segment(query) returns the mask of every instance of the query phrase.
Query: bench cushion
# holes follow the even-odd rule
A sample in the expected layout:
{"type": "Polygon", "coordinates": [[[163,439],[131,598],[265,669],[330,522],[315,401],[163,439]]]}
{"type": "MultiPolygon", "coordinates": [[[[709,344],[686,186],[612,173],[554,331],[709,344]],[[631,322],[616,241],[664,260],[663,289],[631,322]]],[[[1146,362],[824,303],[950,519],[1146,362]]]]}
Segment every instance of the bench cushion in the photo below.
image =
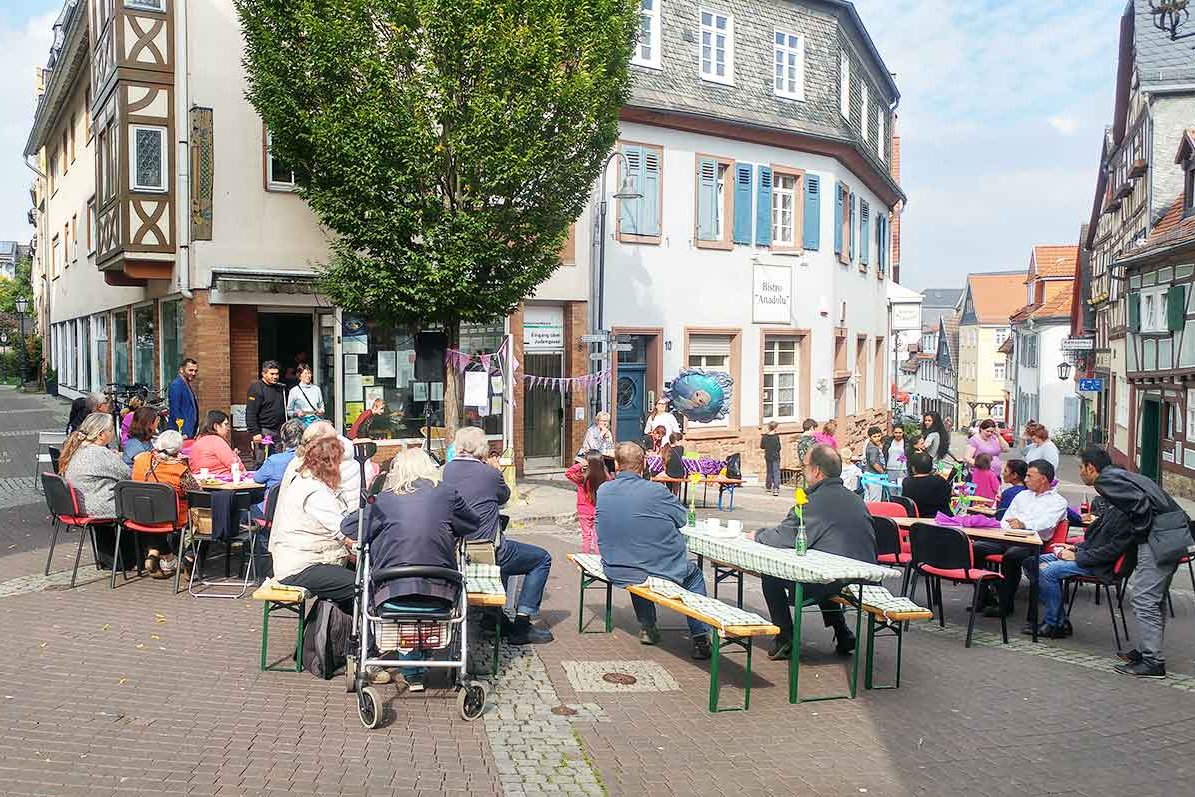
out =
{"type": "Polygon", "coordinates": [[[501,596],[505,599],[505,590],[503,585],[499,566],[494,564],[471,562],[466,565],[465,577],[467,593],[471,594],[477,594],[501,596]]]}
{"type": "Polygon", "coordinates": [[[769,621],[757,614],[732,606],[712,597],[691,592],[666,579],[650,577],[644,585],[629,588],[633,593],[649,599],[653,596],[680,603],[690,611],[685,613],[724,632],[752,627],[758,629],[759,634],[776,633],[762,629],[774,628],[769,621]]]}
{"type": "MultiPolygon", "coordinates": [[[[881,615],[891,620],[929,619],[933,614],[927,609],[923,608],[907,597],[895,596],[885,587],[867,585],[863,586],[863,608],[871,613],[881,615]]],[[[843,588],[843,594],[855,601],[858,601],[859,586],[853,584],[843,588]]]]}
{"type": "Polygon", "coordinates": [[[282,603],[298,603],[307,599],[309,595],[306,588],[283,585],[268,579],[251,595],[252,599],[282,603]]]}
{"type": "Polygon", "coordinates": [[[571,560],[588,575],[603,581],[607,581],[599,554],[593,554],[576,553],[568,555],[571,560]]]}

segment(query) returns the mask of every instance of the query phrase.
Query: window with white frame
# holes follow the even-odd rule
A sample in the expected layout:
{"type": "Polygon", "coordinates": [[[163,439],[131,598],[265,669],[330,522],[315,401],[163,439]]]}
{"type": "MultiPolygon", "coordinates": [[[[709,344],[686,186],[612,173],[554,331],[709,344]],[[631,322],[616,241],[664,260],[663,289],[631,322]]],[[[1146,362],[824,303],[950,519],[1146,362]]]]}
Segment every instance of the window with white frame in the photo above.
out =
{"type": "Polygon", "coordinates": [[[161,127],[131,126],[130,131],[130,171],[131,189],[135,191],[148,191],[163,192],[167,191],[166,136],[166,129],[161,127]]]}
{"type": "Polygon", "coordinates": [[[269,190],[294,190],[296,182],[294,169],[273,153],[272,134],[267,131],[267,181],[269,190]]]}
{"type": "Polygon", "coordinates": [[[733,19],[730,15],[719,12],[702,9],[700,13],[700,74],[703,79],[728,84],[733,84],[733,19]]]}
{"type": "Polygon", "coordinates": [[[124,7],[163,12],[166,10],[165,5],[165,0],[124,0],[124,7]]]}
{"type": "Polygon", "coordinates": [[[797,192],[800,182],[798,176],[776,171],[773,175],[772,206],[772,246],[796,247],[796,210],[797,192]]]}
{"type": "Polygon", "coordinates": [[[1121,379],[1117,379],[1116,390],[1116,425],[1127,428],[1129,416],[1129,388],[1127,380],[1121,379]]]}
{"type": "Polygon", "coordinates": [[[88,203],[86,212],[87,232],[87,248],[88,254],[94,254],[96,250],[98,233],[97,226],[97,219],[95,209],[95,198],[93,197],[88,203]]]}
{"type": "Polygon", "coordinates": [[[797,395],[799,364],[799,339],[794,337],[765,336],[763,368],[763,417],[765,421],[781,421],[798,419],[800,413],[797,395]]]}
{"type": "Polygon", "coordinates": [[[774,93],[779,96],[800,100],[804,100],[804,41],[802,37],[792,33],[776,30],[774,34],[774,93]]]}
{"type": "Polygon", "coordinates": [[[638,38],[634,54],[632,58],[632,63],[653,68],[660,68],[661,62],[661,24],[660,5],[664,0],[641,0],[638,38]]]}
{"type": "Polygon", "coordinates": [[[1140,331],[1144,333],[1168,332],[1167,315],[1167,286],[1141,290],[1140,295],[1140,331]]]}
{"type": "Polygon", "coordinates": [[[1002,360],[994,362],[993,377],[996,381],[1004,381],[1006,378],[1006,363],[1002,360]]]}
{"type": "Polygon", "coordinates": [[[1010,331],[1006,328],[996,329],[994,334],[995,342],[995,346],[998,348],[1004,344],[1008,337],[1010,331]]]}
{"type": "Polygon", "coordinates": [[[877,154],[880,160],[884,162],[885,155],[886,119],[884,109],[881,105],[877,118],[877,130],[878,134],[877,143],[877,154]]]}
{"type": "Polygon", "coordinates": [[[865,142],[868,136],[869,120],[868,86],[865,83],[861,85],[861,121],[860,125],[861,137],[865,142]]]}
{"type": "Polygon", "coordinates": [[[92,335],[95,341],[95,382],[98,388],[107,384],[109,380],[109,358],[108,319],[107,315],[101,314],[92,317],[92,335]]]}
{"type": "Polygon", "coordinates": [[[1195,441],[1195,390],[1189,388],[1186,392],[1186,441],[1195,441]]]}
{"type": "Polygon", "coordinates": [[[850,113],[850,61],[845,51],[840,50],[840,110],[843,117],[849,119],[850,113]]]}
{"type": "Polygon", "coordinates": [[[729,372],[730,368],[731,346],[731,337],[727,335],[693,334],[689,340],[689,368],[702,368],[708,370],[729,372]]]}

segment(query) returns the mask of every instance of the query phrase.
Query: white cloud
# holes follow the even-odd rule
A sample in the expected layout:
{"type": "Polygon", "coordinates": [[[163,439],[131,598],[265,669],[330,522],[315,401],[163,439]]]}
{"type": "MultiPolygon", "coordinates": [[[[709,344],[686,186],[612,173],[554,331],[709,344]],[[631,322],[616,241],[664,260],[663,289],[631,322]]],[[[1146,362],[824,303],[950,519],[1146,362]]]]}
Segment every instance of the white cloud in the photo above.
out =
{"type": "Polygon", "coordinates": [[[913,286],[961,285],[963,273],[1026,265],[1033,244],[1077,241],[1079,226],[1089,218],[1103,127],[1112,119],[1119,22],[1126,0],[1100,0],[1071,4],[1043,4],[1020,0],[989,0],[964,4],[950,0],[854,0],[859,13],[901,91],[902,181],[910,201],[902,225],[902,280],[913,286]]]}
{"type": "Polygon", "coordinates": [[[1069,116],[1052,116],[1047,121],[1050,126],[1063,136],[1073,136],[1080,128],[1080,124],[1078,120],[1069,116]]]}
{"type": "Polygon", "coordinates": [[[23,162],[23,153],[36,107],[35,68],[46,63],[52,36],[51,28],[57,15],[57,10],[16,22],[0,16],[0,53],[4,54],[6,78],[0,82],[0,107],[5,111],[0,116],[0,196],[0,240],[28,241],[34,230],[26,221],[26,212],[30,206],[28,188],[35,176],[23,162]]]}

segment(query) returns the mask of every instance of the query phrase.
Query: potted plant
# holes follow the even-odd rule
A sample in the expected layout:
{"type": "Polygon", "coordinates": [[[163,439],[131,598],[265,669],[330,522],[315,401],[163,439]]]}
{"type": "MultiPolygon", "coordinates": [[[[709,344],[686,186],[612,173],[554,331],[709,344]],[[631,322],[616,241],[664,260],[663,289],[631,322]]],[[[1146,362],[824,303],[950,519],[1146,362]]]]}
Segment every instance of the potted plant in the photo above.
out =
{"type": "Polygon", "coordinates": [[[58,391],[57,374],[55,369],[51,367],[46,369],[45,381],[46,391],[50,396],[58,396],[58,391]]]}

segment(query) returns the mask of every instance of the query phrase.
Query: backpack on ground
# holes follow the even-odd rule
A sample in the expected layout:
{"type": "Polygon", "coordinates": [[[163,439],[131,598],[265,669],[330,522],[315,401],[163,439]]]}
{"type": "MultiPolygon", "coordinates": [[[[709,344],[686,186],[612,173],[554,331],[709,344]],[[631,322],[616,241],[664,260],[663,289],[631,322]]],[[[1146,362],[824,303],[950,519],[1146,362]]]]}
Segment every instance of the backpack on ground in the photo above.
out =
{"type": "Polygon", "coordinates": [[[304,669],[322,680],[331,680],[346,665],[346,653],[353,619],[342,611],[336,603],[325,599],[318,599],[309,611],[305,620],[302,660],[304,669]]]}

